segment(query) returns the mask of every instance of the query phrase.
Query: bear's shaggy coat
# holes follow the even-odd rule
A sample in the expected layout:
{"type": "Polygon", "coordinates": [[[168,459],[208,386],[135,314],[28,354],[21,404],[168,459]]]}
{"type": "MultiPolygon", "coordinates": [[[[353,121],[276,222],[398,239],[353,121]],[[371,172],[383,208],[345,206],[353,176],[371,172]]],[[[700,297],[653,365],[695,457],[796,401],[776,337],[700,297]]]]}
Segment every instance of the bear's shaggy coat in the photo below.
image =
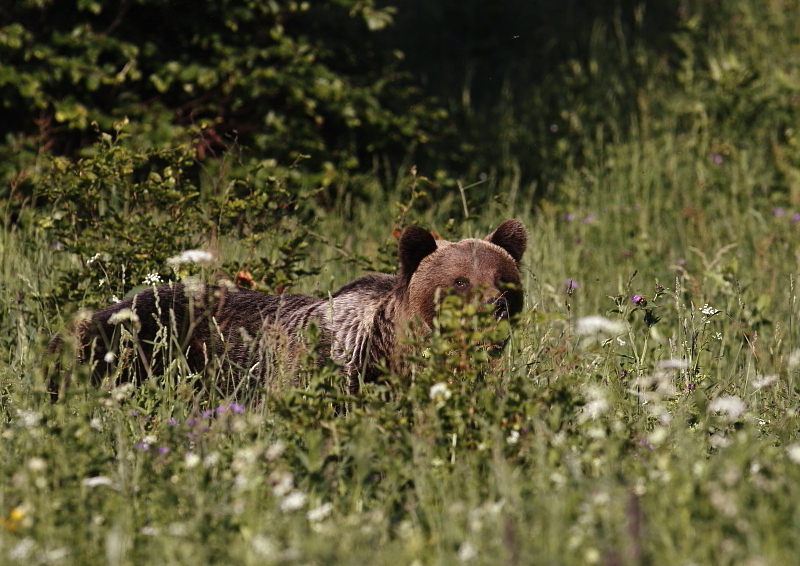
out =
{"type": "MultiPolygon", "coordinates": [[[[79,341],[77,359],[94,363],[92,378],[97,384],[119,364],[135,369],[134,376],[158,375],[176,355],[183,356],[192,373],[204,371],[213,360],[224,360],[226,370],[235,375],[247,375],[267,380],[278,365],[290,366],[301,344],[297,334],[313,321],[319,329],[319,352],[341,364],[350,389],[357,389],[359,372],[364,382],[375,378],[382,364],[397,370],[397,335],[415,319],[428,326],[434,319],[437,297],[448,288],[493,304],[498,319],[516,316],[522,309],[519,263],[527,245],[527,231],[519,221],[507,220],[485,239],[467,239],[456,242],[438,241],[427,231],[414,225],[403,230],[398,242],[399,268],[398,275],[368,274],[344,285],[328,299],[298,294],[271,295],[235,287],[171,284],[145,290],[94,313],[91,317],[78,322],[73,333],[79,341]],[[119,349],[123,328],[137,339],[121,341],[125,347],[119,349]]],[[[62,351],[63,338],[54,337],[48,349],[52,355],[62,351]]]]}

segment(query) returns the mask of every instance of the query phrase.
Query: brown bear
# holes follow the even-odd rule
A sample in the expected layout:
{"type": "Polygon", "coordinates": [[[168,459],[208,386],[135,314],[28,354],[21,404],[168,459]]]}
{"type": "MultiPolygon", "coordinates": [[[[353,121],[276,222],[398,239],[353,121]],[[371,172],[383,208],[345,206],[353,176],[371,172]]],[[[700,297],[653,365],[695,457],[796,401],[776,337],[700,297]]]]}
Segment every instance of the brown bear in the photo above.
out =
{"type": "MultiPolygon", "coordinates": [[[[303,344],[298,335],[312,323],[318,328],[318,352],[340,364],[349,389],[357,390],[359,373],[363,381],[375,380],[381,367],[402,368],[398,354],[398,335],[414,321],[429,327],[435,316],[437,298],[449,288],[492,305],[496,319],[514,318],[523,307],[519,265],[527,243],[527,233],[521,221],[507,220],[484,239],[467,239],[456,242],[437,240],[427,231],[414,225],[403,229],[398,242],[399,270],[398,275],[368,274],[346,284],[326,299],[297,294],[270,295],[229,285],[169,284],[150,288],[100,310],[76,324],[74,333],[79,343],[77,359],[93,361],[92,380],[97,384],[121,365],[134,378],[161,374],[169,363],[180,355],[192,373],[204,372],[223,359],[226,374],[269,380],[277,365],[290,366],[303,344]]],[[[49,354],[61,352],[64,341],[59,335],[50,342],[49,354]]],[[[57,396],[59,384],[51,384],[51,392],[57,396]]]]}

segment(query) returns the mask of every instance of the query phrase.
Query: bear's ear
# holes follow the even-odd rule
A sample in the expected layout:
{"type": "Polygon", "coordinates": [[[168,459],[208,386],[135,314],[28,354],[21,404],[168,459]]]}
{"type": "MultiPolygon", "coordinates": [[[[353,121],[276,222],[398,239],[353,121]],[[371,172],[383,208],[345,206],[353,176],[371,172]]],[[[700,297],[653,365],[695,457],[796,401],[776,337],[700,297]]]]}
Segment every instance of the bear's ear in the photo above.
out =
{"type": "Polygon", "coordinates": [[[506,250],[517,263],[519,263],[525,251],[527,244],[527,232],[523,224],[517,220],[511,219],[503,222],[495,231],[484,239],[506,250]]]}
{"type": "Polygon", "coordinates": [[[400,236],[398,244],[398,252],[401,277],[408,280],[418,267],[421,261],[427,256],[436,251],[437,247],[436,241],[428,231],[422,228],[415,226],[408,226],[403,231],[400,236]]]}

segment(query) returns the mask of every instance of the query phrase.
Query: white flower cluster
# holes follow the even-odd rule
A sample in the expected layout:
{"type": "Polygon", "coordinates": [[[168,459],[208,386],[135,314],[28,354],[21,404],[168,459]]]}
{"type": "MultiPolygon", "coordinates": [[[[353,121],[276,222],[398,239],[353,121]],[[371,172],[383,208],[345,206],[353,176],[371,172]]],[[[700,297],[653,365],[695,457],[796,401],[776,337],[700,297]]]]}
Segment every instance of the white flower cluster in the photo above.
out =
{"type": "Polygon", "coordinates": [[[153,272],[146,275],[141,284],[148,285],[156,285],[162,282],[162,280],[160,276],[157,272],[153,272]]]}
{"type": "Polygon", "coordinates": [[[725,395],[714,399],[709,403],[708,408],[711,412],[716,412],[725,414],[731,420],[737,420],[744,412],[747,406],[739,397],[730,395],[725,395]]]}
{"type": "Polygon", "coordinates": [[[167,264],[173,267],[177,267],[181,264],[192,263],[207,263],[214,260],[214,256],[210,253],[204,250],[193,249],[191,250],[186,250],[177,255],[167,260],[167,264]]]}
{"type": "Polygon", "coordinates": [[[709,316],[713,316],[719,313],[720,311],[712,307],[708,304],[706,303],[700,308],[700,312],[704,315],[709,316]]]}
{"type": "Polygon", "coordinates": [[[452,393],[446,383],[436,383],[429,389],[429,398],[435,403],[437,408],[443,407],[452,396],[452,393]]]}

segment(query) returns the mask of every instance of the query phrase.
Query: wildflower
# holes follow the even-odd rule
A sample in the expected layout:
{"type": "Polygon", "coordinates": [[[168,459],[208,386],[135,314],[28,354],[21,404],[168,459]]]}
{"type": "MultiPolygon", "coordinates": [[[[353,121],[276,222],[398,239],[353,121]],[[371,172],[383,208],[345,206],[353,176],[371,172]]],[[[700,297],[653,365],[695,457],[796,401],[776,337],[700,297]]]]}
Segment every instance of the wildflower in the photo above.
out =
{"type": "Polygon", "coordinates": [[[797,212],[792,214],[791,219],[792,222],[795,223],[799,221],[800,221],[800,212],[797,212]]]}
{"type": "Polygon", "coordinates": [[[190,250],[185,250],[178,255],[168,259],[167,263],[171,266],[175,267],[181,264],[190,263],[206,263],[214,260],[214,256],[210,253],[203,250],[194,249],[190,250]]]}
{"type": "Polygon", "coordinates": [[[447,400],[451,398],[452,393],[446,383],[437,383],[430,387],[429,394],[430,400],[436,403],[437,408],[440,408],[444,406],[447,400]]]}
{"type": "Polygon", "coordinates": [[[709,157],[713,163],[718,164],[724,163],[723,162],[723,158],[721,154],[714,152],[709,153],[709,157]]]}
{"type": "Polygon", "coordinates": [[[795,349],[788,355],[787,360],[787,364],[790,369],[794,369],[800,366],[800,349],[795,349]]]}
{"type": "Polygon", "coordinates": [[[474,547],[469,541],[466,541],[460,545],[457,554],[458,559],[463,562],[469,561],[473,559],[477,556],[477,552],[474,547]]]}
{"type": "Polygon", "coordinates": [[[595,219],[597,215],[595,212],[590,212],[583,218],[582,223],[587,224],[592,223],[595,219]]]}
{"type": "Polygon", "coordinates": [[[773,211],[773,215],[776,217],[780,217],[785,215],[786,214],[786,210],[784,208],[780,207],[776,207],[773,211]]]}
{"type": "Polygon", "coordinates": [[[177,537],[181,537],[189,535],[189,530],[186,525],[180,522],[171,522],[167,527],[167,533],[172,536],[177,537]]]}
{"type": "Polygon", "coordinates": [[[638,438],[637,443],[645,447],[650,450],[654,450],[654,447],[650,441],[646,438],[638,438]]]}
{"type": "Polygon", "coordinates": [[[637,305],[638,306],[643,307],[647,305],[647,301],[642,295],[637,293],[638,294],[634,294],[631,298],[631,302],[637,305]]]}
{"type": "Polygon", "coordinates": [[[39,555],[39,559],[40,563],[47,564],[53,564],[63,562],[66,557],[69,556],[69,549],[62,547],[58,547],[58,548],[46,550],[39,555]]]}
{"type": "Polygon", "coordinates": [[[777,380],[778,376],[774,374],[770,375],[757,375],[755,379],[751,382],[751,386],[755,389],[760,389],[769,386],[777,380]]]}
{"type": "Polygon", "coordinates": [[[177,426],[177,419],[176,421],[175,417],[169,417],[167,420],[167,424],[170,426],[177,426]]]}
{"type": "Polygon", "coordinates": [[[331,514],[333,510],[333,506],[331,502],[327,502],[319,506],[309,510],[306,515],[307,519],[311,522],[319,522],[327,518],[331,514]]]}
{"type": "Polygon", "coordinates": [[[595,420],[608,410],[610,406],[606,398],[605,392],[601,387],[594,385],[587,388],[587,400],[583,408],[583,414],[589,419],[595,420]]]}
{"type": "Polygon", "coordinates": [[[239,414],[244,413],[244,407],[236,402],[230,402],[232,403],[220,405],[216,409],[216,413],[221,414],[228,410],[234,413],[239,414]]]}
{"type": "Polygon", "coordinates": [[[201,461],[200,456],[192,452],[187,452],[184,457],[184,464],[187,469],[191,469],[197,467],[201,461]]]}
{"type": "Polygon", "coordinates": [[[274,560],[278,553],[278,548],[274,542],[265,535],[257,534],[251,538],[251,546],[255,554],[274,560]]]}
{"type": "Polygon", "coordinates": [[[116,356],[113,352],[109,351],[104,356],[104,362],[110,364],[114,362],[116,358],[116,356]]]}
{"type": "Polygon", "coordinates": [[[601,333],[605,333],[613,335],[625,332],[625,324],[619,321],[614,321],[599,315],[594,315],[580,318],[576,321],[575,330],[578,335],[593,335],[601,333]]]}
{"type": "Polygon", "coordinates": [[[520,435],[519,431],[515,430],[512,430],[506,440],[507,444],[512,445],[514,445],[518,443],[520,435]]]}
{"type": "Polygon", "coordinates": [[[162,282],[162,280],[159,273],[153,272],[146,275],[143,280],[141,284],[148,285],[156,285],[162,282]]]}
{"type": "Polygon", "coordinates": [[[707,316],[713,316],[719,313],[720,311],[710,306],[706,303],[700,309],[701,313],[707,316]]]}
{"type": "Polygon", "coordinates": [[[713,399],[708,406],[709,410],[713,412],[725,413],[729,419],[733,420],[739,418],[743,413],[746,407],[744,402],[738,397],[730,395],[726,395],[713,399]]]}
{"type": "Polygon", "coordinates": [[[31,555],[36,547],[34,539],[27,537],[22,539],[9,550],[8,555],[11,560],[22,562],[26,561],[31,555]]]}
{"type": "Polygon", "coordinates": [[[43,458],[37,457],[32,457],[28,462],[28,469],[33,472],[36,473],[45,471],[47,467],[47,462],[43,458]]]}
{"type": "Polygon", "coordinates": [[[107,486],[111,486],[113,482],[111,479],[105,476],[93,476],[95,477],[84,478],[81,482],[83,486],[90,487],[107,486]]]}
{"type": "Polygon", "coordinates": [[[42,416],[40,413],[34,411],[22,409],[17,411],[18,421],[18,426],[25,428],[31,428],[38,425],[41,422],[42,416]]]}
{"type": "Polygon", "coordinates": [[[265,456],[268,461],[272,461],[276,459],[282,455],[286,448],[286,444],[281,440],[277,440],[268,447],[265,453],[265,456]]]}
{"type": "Polygon", "coordinates": [[[169,447],[165,446],[162,445],[157,448],[157,453],[160,455],[164,455],[168,453],[169,451],[169,447]]]}
{"type": "Polygon", "coordinates": [[[150,445],[145,442],[141,441],[134,444],[134,448],[141,451],[149,451],[150,445]]]}
{"type": "Polygon", "coordinates": [[[565,278],[564,283],[568,292],[576,289],[579,287],[579,283],[576,281],[570,278],[565,278]]]}
{"type": "Polygon", "coordinates": [[[571,221],[574,220],[575,216],[574,213],[568,213],[564,215],[564,219],[567,221],[571,221]]]}
{"type": "Polygon", "coordinates": [[[793,444],[786,447],[787,455],[791,461],[795,463],[800,464],[800,444],[793,444]]]}
{"type": "Polygon", "coordinates": [[[203,466],[206,468],[210,468],[215,466],[219,463],[220,459],[220,454],[217,452],[212,452],[207,454],[203,461],[203,466]]]}
{"type": "Polygon", "coordinates": [[[99,252],[87,260],[86,265],[87,263],[87,266],[92,264],[99,259],[100,259],[101,255],[99,252]]]}
{"type": "Polygon", "coordinates": [[[294,486],[292,474],[286,471],[274,471],[269,478],[270,483],[273,487],[273,494],[277,497],[282,497],[289,493],[293,488],[294,486]]]}
{"type": "Polygon", "coordinates": [[[118,295],[112,295],[110,300],[112,304],[113,303],[119,303],[120,301],[120,299],[116,296],[118,295]]]}
{"type": "Polygon", "coordinates": [[[284,497],[280,504],[280,508],[282,512],[289,512],[301,509],[306,504],[307,498],[306,494],[298,490],[293,490],[284,497]]]}

